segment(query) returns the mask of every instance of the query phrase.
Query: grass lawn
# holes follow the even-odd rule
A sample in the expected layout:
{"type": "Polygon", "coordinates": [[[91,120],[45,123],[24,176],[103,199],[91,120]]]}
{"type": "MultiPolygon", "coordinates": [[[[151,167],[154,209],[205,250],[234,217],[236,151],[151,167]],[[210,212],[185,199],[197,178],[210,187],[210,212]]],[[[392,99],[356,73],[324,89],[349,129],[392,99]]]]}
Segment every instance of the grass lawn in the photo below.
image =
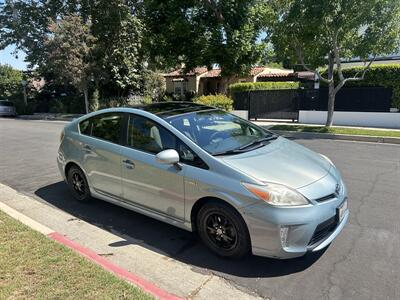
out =
{"type": "Polygon", "coordinates": [[[0,299],[153,299],[151,297],[129,283],[118,278],[63,246],[34,231],[0,211],[0,299]]]}
{"type": "Polygon", "coordinates": [[[364,129],[354,128],[336,127],[332,127],[328,128],[323,126],[314,126],[292,125],[276,125],[268,129],[272,130],[276,130],[291,131],[302,132],[325,133],[337,134],[352,135],[378,136],[379,137],[400,137],[400,131],[384,130],[364,129]]]}

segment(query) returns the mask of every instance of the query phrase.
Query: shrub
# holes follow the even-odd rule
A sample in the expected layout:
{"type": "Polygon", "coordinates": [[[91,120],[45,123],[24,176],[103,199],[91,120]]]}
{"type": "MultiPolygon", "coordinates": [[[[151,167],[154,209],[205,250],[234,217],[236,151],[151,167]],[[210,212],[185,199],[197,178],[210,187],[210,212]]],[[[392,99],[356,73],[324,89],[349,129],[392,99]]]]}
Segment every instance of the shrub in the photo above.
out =
{"type": "Polygon", "coordinates": [[[199,96],[201,97],[194,98],[194,102],[197,103],[215,107],[228,111],[232,110],[233,108],[233,100],[230,98],[226,96],[221,94],[216,94],[218,95],[199,96]]]}
{"type": "Polygon", "coordinates": [[[64,104],[61,100],[51,100],[51,102],[49,104],[49,112],[52,113],[66,113],[67,111],[67,110],[64,104]]]}
{"type": "Polygon", "coordinates": [[[145,72],[143,77],[144,81],[144,95],[145,97],[149,97],[155,102],[160,101],[164,96],[166,92],[166,85],[164,77],[160,74],[156,72],[150,71],[146,72],[145,72]]]}
{"type": "Polygon", "coordinates": [[[301,83],[297,82],[245,82],[243,83],[236,83],[229,86],[229,89],[231,93],[246,91],[257,90],[266,90],[287,89],[298,89],[301,83]]]}

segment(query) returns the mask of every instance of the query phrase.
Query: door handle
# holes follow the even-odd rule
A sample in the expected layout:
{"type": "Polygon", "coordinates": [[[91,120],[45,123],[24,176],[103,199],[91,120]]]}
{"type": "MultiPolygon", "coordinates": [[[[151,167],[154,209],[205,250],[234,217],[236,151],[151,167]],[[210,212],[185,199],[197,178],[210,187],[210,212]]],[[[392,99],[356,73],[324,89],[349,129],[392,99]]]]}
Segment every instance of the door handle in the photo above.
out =
{"type": "Polygon", "coordinates": [[[90,146],[88,145],[84,145],[82,148],[87,152],[89,153],[93,151],[92,150],[90,146]]]}
{"type": "Polygon", "coordinates": [[[122,161],[124,164],[126,168],[130,169],[134,169],[135,165],[134,162],[130,161],[132,160],[127,159],[122,161]]]}

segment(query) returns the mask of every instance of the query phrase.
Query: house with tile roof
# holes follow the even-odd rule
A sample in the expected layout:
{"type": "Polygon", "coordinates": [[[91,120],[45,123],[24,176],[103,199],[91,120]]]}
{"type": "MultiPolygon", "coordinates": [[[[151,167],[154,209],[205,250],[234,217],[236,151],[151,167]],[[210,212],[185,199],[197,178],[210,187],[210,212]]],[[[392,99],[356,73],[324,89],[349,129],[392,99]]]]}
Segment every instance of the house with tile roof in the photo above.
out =
{"type": "Polygon", "coordinates": [[[223,93],[227,90],[228,86],[227,85],[238,82],[250,82],[265,81],[258,79],[266,78],[262,76],[268,76],[271,78],[286,78],[288,75],[293,73],[293,70],[288,70],[258,66],[252,68],[247,77],[235,77],[230,79],[229,82],[223,79],[221,75],[221,69],[217,68],[209,70],[205,67],[198,67],[188,72],[184,73],[182,69],[178,69],[164,75],[166,82],[166,89],[167,93],[172,93],[177,95],[184,96],[188,91],[200,95],[205,95],[223,93]]]}

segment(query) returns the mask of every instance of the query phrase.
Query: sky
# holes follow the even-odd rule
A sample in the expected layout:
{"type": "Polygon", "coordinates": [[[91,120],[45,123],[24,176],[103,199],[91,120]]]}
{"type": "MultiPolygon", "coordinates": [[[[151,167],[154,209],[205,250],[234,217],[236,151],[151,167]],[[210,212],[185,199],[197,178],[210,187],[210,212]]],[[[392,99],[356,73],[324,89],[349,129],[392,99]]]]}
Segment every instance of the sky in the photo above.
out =
{"type": "Polygon", "coordinates": [[[14,50],[15,52],[15,47],[13,46],[9,46],[2,50],[0,52],[0,64],[7,64],[12,66],[13,68],[21,70],[26,70],[27,68],[27,63],[24,62],[25,57],[25,53],[20,51],[18,53],[18,58],[11,54],[14,50]]]}

